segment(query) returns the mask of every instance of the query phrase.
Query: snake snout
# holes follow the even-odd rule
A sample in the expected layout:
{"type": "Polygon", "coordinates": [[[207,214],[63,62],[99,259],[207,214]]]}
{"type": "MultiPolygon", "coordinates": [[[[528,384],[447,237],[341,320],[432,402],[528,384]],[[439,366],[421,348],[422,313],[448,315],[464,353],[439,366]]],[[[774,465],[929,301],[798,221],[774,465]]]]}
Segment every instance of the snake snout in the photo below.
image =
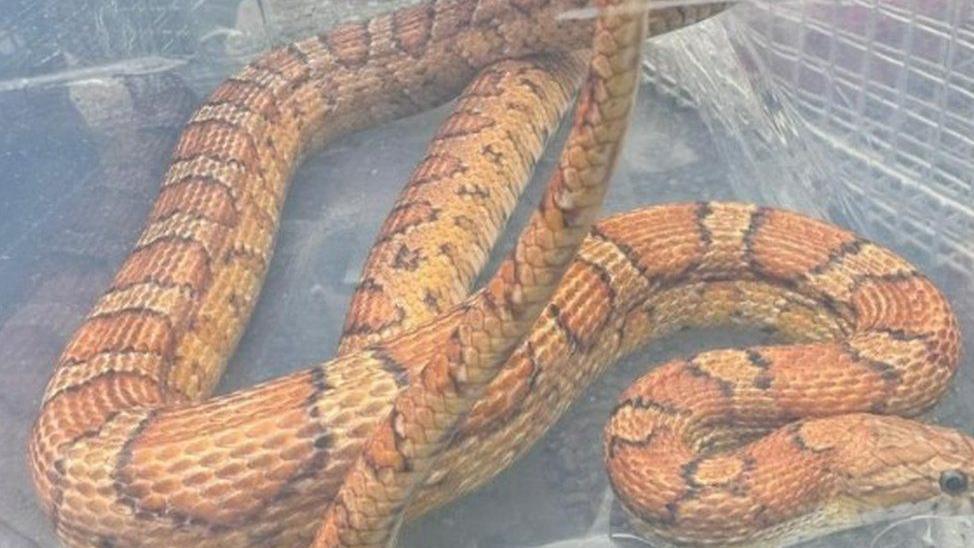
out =
{"type": "Polygon", "coordinates": [[[959,438],[959,443],[954,444],[947,459],[941,466],[937,483],[941,496],[947,501],[952,513],[957,514],[969,514],[974,515],[974,438],[962,434],[952,433],[959,438]]]}

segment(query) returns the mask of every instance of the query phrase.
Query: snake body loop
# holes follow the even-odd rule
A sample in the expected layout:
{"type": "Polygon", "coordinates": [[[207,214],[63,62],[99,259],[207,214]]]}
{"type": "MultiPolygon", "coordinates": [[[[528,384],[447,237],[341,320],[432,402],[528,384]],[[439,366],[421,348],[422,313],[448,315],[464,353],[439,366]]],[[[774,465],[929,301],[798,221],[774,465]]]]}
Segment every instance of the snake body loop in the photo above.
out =
{"type": "MultiPolygon", "coordinates": [[[[388,416],[382,418],[333,500],[313,544],[317,547],[382,547],[392,540],[417,487],[424,482],[452,439],[459,424],[492,382],[546,305],[597,216],[625,136],[640,76],[640,58],[646,23],[643,12],[617,15],[610,11],[617,3],[605,0],[595,4],[605,10],[597,19],[587,78],[581,90],[571,130],[560,159],[538,207],[512,249],[485,286],[460,305],[433,321],[451,326],[439,349],[427,360],[416,379],[399,393],[388,416]]],[[[399,340],[383,342],[379,347],[395,354],[399,340]]]]}
{"type": "MultiPolygon", "coordinates": [[[[30,439],[29,461],[40,498],[62,540],[69,545],[294,545],[371,546],[391,540],[403,513],[409,520],[485,482],[527,449],[609,363],[660,335],[682,327],[747,323],[775,329],[796,344],[712,352],[663,366],[628,389],[606,427],[605,448],[611,484],[642,530],[678,543],[776,542],[852,525],[873,510],[919,500],[969,509],[970,495],[953,485],[974,474],[974,443],[959,433],[875,413],[915,414],[936,402],[959,363],[959,329],[946,301],[931,283],[897,255],[842,230],[795,214],[744,204],[699,203],[659,206],[601,220],[575,252],[597,209],[628,118],[644,24],[638,10],[609,10],[596,22],[558,16],[587,6],[584,0],[435,0],[270,51],[218,87],[186,125],[147,224],[132,253],[59,357],[30,439]],[[290,174],[301,156],[342,133],[429,108],[452,97],[469,82],[456,111],[444,124],[383,228],[355,293],[337,359],[230,395],[210,396],[252,310],[267,268],[290,174]],[[545,198],[509,257],[482,291],[466,297],[541,150],[581,80],[589,59],[572,131],[545,198]]],[[[653,34],[684,25],[723,8],[703,6],[652,11],[645,26],[653,34]]]]}

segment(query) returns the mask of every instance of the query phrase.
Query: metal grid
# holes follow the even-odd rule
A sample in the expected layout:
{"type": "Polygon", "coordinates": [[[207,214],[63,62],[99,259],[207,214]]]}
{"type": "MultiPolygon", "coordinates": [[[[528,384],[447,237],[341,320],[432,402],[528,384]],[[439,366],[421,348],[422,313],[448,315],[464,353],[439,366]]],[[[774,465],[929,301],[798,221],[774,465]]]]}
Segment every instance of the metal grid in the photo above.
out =
{"type": "Polygon", "coordinates": [[[798,109],[807,129],[833,148],[845,154],[837,168],[849,196],[869,224],[886,225],[891,233],[902,235],[909,246],[929,250],[932,234],[938,234],[939,259],[968,277],[974,262],[974,199],[974,16],[974,5],[965,0],[856,0],[844,2],[817,2],[757,3],[750,7],[745,20],[752,46],[760,50],[773,81],[798,109]]]}

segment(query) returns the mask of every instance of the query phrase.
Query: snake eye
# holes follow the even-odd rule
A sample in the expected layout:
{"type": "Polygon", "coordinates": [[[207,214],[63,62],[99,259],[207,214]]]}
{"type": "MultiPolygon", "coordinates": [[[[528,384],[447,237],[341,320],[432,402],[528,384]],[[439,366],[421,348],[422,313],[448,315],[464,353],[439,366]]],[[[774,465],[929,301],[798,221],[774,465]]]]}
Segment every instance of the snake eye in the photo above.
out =
{"type": "Polygon", "coordinates": [[[953,469],[942,472],[939,479],[939,484],[942,491],[951,495],[956,495],[962,493],[967,490],[969,483],[968,477],[964,472],[953,469]]]}

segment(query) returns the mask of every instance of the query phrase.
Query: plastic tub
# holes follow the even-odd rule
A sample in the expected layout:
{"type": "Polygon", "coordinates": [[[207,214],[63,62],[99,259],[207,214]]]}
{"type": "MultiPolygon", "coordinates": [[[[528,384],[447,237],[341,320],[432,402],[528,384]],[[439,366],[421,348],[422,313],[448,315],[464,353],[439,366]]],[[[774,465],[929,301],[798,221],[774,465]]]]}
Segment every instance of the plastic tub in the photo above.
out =
{"type": "MultiPolygon", "coordinates": [[[[968,349],[974,338],[974,6],[966,0],[746,3],[711,21],[651,42],[646,63],[647,82],[606,210],[621,211],[648,203],[706,199],[738,199],[794,209],[847,226],[911,259],[948,294],[960,319],[968,349]]],[[[26,436],[57,353],[127,253],[154,198],[172,143],[195,104],[239,65],[271,45],[327,28],[338,21],[390,9],[392,2],[285,0],[115,1],[103,0],[21,1],[0,20],[0,314],[0,464],[5,487],[0,495],[0,546],[54,545],[51,528],[37,505],[25,465],[26,436]]],[[[343,138],[301,166],[286,206],[278,246],[258,308],[220,389],[224,393],[331,357],[357,273],[378,227],[447,108],[440,109],[343,138]]],[[[755,334],[709,333],[668,339],[617,366],[591,389],[529,454],[487,486],[406,528],[401,545],[420,547],[607,546],[629,542],[601,468],[600,429],[619,391],[648,364],[699,348],[754,341],[755,334]]],[[[808,546],[972,546],[970,520],[915,520],[886,529],[883,524],[814,541],[808,546]]],[[[966,357],[944,401],[926,419],[974,433],[972,360],[966,357]]],[[[514,217],[516,226],[531,206],[523,205],[514,217]]],[[[540,190],[536,180],[527,199],[536,200],[540,190]]],[[[539,168],[551,167],[552,151],[539,168]]]]}

